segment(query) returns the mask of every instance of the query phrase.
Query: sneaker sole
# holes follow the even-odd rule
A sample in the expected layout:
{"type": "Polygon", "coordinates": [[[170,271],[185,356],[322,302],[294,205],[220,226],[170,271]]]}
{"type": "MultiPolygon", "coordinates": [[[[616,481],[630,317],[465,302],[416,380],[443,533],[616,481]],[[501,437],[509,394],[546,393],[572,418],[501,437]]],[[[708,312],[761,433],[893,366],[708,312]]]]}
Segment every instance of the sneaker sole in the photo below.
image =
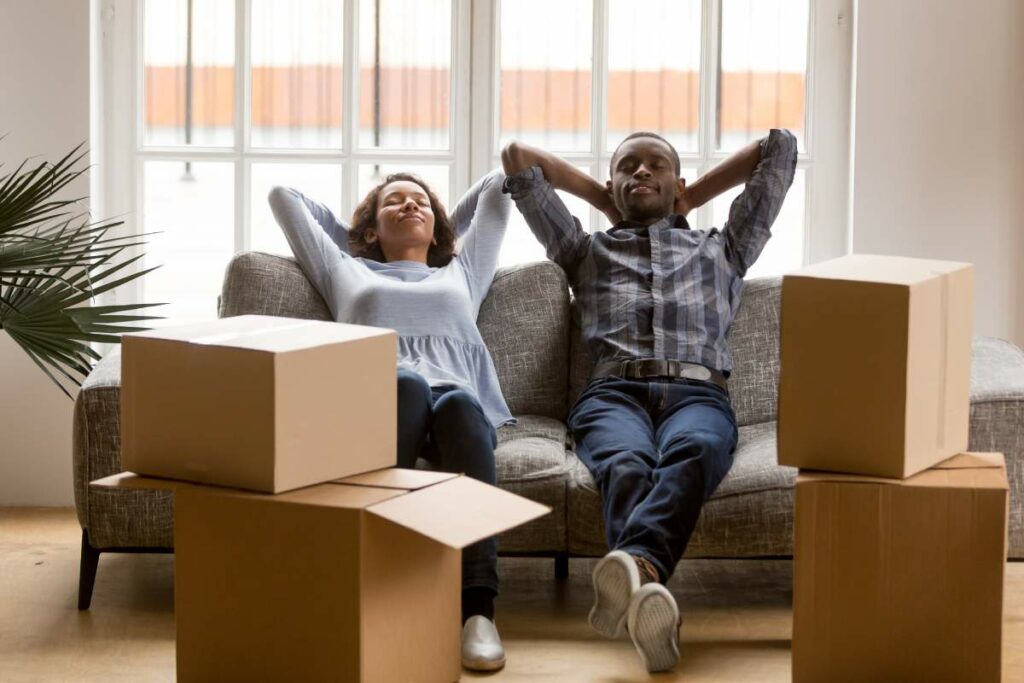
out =
{"type": "Polygon", "coordinates": [[[593,572],[593,584],[595,601],[588,618],[589,624],[597,631],[608,638],[616,638],[624,633],[630,602],[633,594],[639,586],[639,571],[631,572],[628,564],[635,561],[625,553],[615,551],[599,561],[593,572]]]}
{"type": "Polygon", "coordinates": [[[671,670],[679,660],[678,638],[679,616],[678,608],[670,592],[660,584],[645,584],[630,606],[628,616],[628,628],[631,639],[649,673],[671,670]]]}

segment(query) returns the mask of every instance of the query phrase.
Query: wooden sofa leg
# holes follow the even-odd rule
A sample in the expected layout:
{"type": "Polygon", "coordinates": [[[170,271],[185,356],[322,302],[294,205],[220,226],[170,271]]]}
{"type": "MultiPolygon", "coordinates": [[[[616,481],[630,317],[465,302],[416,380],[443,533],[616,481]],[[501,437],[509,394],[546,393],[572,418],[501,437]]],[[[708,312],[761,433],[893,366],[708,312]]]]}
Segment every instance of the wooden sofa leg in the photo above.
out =
{"type": "Polygon", "coordinates": [[[554,559],[555,563],[555,578],[559,580],[567,579],[569,575],[569,555],[566,553],[561,553],[556,555],[554,559]]]}
{"type": "Polygon", "coordinates": [[[91,546],[87,531],[83,529],[80,565],[80,575],[78,601],[78,610],[88,610],[90,606],[98,564],[100,552],[91,546]]]}

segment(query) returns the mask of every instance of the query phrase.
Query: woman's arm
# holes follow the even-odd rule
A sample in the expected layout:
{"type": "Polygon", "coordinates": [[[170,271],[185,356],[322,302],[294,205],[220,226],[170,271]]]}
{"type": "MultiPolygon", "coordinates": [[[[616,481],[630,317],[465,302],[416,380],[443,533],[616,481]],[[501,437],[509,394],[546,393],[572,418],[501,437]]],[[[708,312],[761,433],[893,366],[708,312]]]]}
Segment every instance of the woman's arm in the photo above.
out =
{"type": "Polygon", "coordinates": [[[457,239],[463,237],[471,227],[482,195],[485,189],[489,188],[496,179],[499,189],[505,177],[500,169],[496,169],[485,175],[466,191],[459,200],[450,217],[457,239]]]}
{"type": "Polygon", "coordinates": [[[501,191],[506,176],[500,169],[496,169],[477,182],[464,196],[453,215],[453,221],[463,220],[466,225],[457,258],[467,274],[471,295],[476,306],[480,305],[488,290],[496,267],[511,210],[511,200],[501,191]]]}
{"type": "Polygon", "coordinates": [[[606,215],[614,226],[621,218],[605,186],[590,176],[566,161],[546,151],[513,140],[502,151],[502,161],[505,172],[510,176],[535,166],[540,167],[545,178],[555,189],[565,191],[586,201],[606,215]]]}
{"type": "Polygon", "coordinates": [[[290,192],[303,203],[315,221],[339,248],[345,253],[349,253],[348,238],[349,225],[340,220],[327,206],[310,198],[299,191],[292,188],[281,188],[290,192]]]}
{"type": "MultiPolygon", "coordinates": [[[[333,313],[336,309],[331,284],[333,271],[352,261],[347,252],[342,250],[319,221],[305,197],[299,192],[290,188],[276,186],[269,192],[268,200],[276,221],[281,228],[300,266],[310,281],[328,304],[333,313]]],[[[319,211],[322,220],[327,215],[333,217],[332,213],[324,207],[325,214],[319,211]]]]}

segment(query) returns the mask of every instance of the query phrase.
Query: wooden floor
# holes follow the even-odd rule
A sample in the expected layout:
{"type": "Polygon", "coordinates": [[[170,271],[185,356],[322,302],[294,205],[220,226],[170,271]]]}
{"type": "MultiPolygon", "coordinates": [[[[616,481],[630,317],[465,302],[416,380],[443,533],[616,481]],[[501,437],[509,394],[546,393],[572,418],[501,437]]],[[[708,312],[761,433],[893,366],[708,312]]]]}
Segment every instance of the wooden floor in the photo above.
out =
{"type": "MultiPolygon", "coordinates": [[[[591,633],[584,620],[590,604],[589,572],[593,562],[573,559],[569,581],[555,582],[551,560],[502,559],[503,592],[498,605],[498,624],[507,648],[508,664],[504,672],[480,678],[508,681],[578,681],[616,683],[645,680],[728,681],[789,681],[791,564],[786,561],[685,561],[670,585],[683,610],[682,661],[674,673],[648,677],[627,640],[609,641],[591,633]]],[[[72,509],[0,509],[0,681],[170,681],[174,679],[173,556],[162,555],[104,555],[101,560],[91,611],[78,613],[76,605],[80,530],[72,509]]],[[[1004,623],[1004,681],[1024,681],[1024,562],[1008,566],[1004,623]]]]}

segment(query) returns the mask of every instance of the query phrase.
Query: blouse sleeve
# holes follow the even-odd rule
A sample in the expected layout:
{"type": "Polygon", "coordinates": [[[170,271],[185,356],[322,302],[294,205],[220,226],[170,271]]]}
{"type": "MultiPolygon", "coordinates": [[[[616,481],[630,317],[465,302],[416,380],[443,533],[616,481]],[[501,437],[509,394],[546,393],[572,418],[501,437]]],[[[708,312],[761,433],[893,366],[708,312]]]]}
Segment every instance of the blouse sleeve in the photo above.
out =
{"type": "Polygon", "coordinates": [[[501,169],[496,169],[477,182],[465,195],[457,207],[453,217],[457,225],[460,220],[466,225],[457,258],[466,272],[471,296],[477,308],[485,297],[492,281],[511,210],[511,199],[501,191],[505,176],[501,169]]]}
{"type": "Polygon", "coordinates": [[[276,221],[281,228],[300,266],[313,285],[328,304],[332,312],[336,311],[332,283],[332,273],[351,266],[353,259],[340,244],[345,242],[346,228],[326,207],[305,197],[302,193],[290,188],[276,186],[269,192],[268,200],[276,221]]]}

